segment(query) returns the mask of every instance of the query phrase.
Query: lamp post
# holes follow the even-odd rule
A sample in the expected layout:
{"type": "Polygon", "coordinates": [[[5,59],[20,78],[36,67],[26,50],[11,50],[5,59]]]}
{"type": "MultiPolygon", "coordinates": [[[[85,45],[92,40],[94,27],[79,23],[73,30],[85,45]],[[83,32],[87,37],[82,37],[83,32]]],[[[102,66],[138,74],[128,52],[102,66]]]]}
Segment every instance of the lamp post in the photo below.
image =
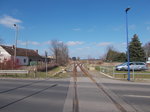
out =
{"type": "Polygon", "coordinates": [[[131,8],[126,8],[125,13],[126,11],[126,29],[127,43],[127,60],[128,72],[128,76],[127,80],[130,81],[130,65],[129,67],[130,59],[129,48],[128,35],[128,12],[130,9],[131,8]]]}
{"type": "Polygon", "coordinates": [[[45,52],[45,61],[46,67],[45,65],[46,71],[46,79],[47,77],[47,54],[48,54],[46,50],[45,52]]]}
{"type": "Polygon", "coordinates": [[[15,44],[14,57],[14,66],[15,64],[16,59],[17,49],[16,51],[17,47],[17,43],[18,35],[18,29],[19,31],[18,25],[14,24],[15,29],[16,27],[15,40],[15,44]]]}

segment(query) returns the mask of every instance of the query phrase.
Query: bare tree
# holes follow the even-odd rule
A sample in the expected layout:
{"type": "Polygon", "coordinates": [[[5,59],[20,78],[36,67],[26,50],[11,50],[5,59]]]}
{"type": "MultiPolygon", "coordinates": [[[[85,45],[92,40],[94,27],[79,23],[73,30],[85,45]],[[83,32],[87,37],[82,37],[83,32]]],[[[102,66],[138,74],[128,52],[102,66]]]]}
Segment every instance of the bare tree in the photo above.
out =
{"type": "Polygon", "coordinates": [[[58,56],[59,48],[58,43],[60,43],[56,40],[52,40],[51,43],[51,51],[55,57],[56,59],[56,63],[58,63],[58,56]]]}
{"type": "Polygon", "coordinates": [[[150,42],[149,42],[147,43],[143,46],[143,47],[146,57],[147,60],[149,56],[150,58],[150,42]]]}
{"type": "Polygon", "coordinates": [[[62,42],[60,42],[57,40],[52,40],[51,43],[51,51],[55,57],[56,59],[56,63],[61,65],[65,65],[68,61],[69,56],[68,53],[68,49],[67,45],[62,42]]]}

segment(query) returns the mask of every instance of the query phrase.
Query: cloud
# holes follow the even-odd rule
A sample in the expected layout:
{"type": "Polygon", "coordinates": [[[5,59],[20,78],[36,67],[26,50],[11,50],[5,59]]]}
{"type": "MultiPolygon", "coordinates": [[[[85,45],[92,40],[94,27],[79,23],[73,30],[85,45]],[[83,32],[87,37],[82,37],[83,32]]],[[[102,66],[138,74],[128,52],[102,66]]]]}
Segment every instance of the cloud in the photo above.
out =
{"type": "Polygon", "coordinates": [[[50,45],[51,43],[51,41],[47,41],[42,44],[45,44],[50,45]]]}
{"type": "Polygon", "coordinates": [[[112,44],[111,42],[101,42],[103,43],[99,43],[98,46],[108,46],[112,44]]]}
{"type": "MultiPolygon", "coordinates": [[[[38,46],[51,45],[51,41],[42,42],[32,41],[26,41],[18,40],[18,42],[17,40],[18,44],[23,46],[30,45],[38,46]]],[[[62,41],[57,41],[60,43],[62,43],[62,41]]],[[[67,45],[68,45],[68,44],[67,43],[67,45]]]]}
{"type": "Polygon", "coordinates": [[[71,30],[75,31],[81,31],[81,29],[79,28],[75,28],[71,30]]]}
{"type": "Polygon", "coordinates": [[[18,44],[21,45],[25,46],[26,45],[36,45],[34,46],[42,45],[38,42],[34,41],[29,41],[25,42],[20,40],[18,40],[18,44]]]}
{"type": "Polygon", "coordinates": [[[124,42],[122,43],[121,44],[121,45],[126,46],[128,44],[124,42]]]}
{"type": "Polygon", "coordinates": [[[29,41],[29,44],[34,45],[42,45],[38,42],[32,41],[29,41]]]}
{"type": "Polygon", "coordinates": [[[19,45],[23,45],[23,46],[27,45],[28,42],[24,42],[20,40],[17,41],[19,45]]]}
{"type": "MultiPolygon", "coordinates": [[[[18,24],[23,22],[22,21],[18,19],[14,18],[10,16],[4,15],[4,16],[0,18],[0,24],[4,25],[5,27],[12,28],[14,27],[14,24],[18,24]]],[[[20,26],[18,27],[22,28],[24,27],[20,26]]]]}
{"type": "Polygon", "coordinates": [[[81,45],[85,42],[75,41],[70,41],[66,43],[68,46],[73,46],[77,45],[81,45]]]}

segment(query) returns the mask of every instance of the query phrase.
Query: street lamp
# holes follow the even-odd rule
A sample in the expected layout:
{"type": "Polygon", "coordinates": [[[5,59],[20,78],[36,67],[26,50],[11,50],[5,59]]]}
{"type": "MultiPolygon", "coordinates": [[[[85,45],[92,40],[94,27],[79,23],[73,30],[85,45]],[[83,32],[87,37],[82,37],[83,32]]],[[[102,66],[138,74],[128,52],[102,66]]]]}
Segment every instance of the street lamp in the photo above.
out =
{"type": "Polygon", "coordinates": [[[127,60],[128,72],[128,76],[127,80],[130,81],[130,68],[129,64],[130,60],[129,48],[128,35],[128,12],[130,9],[131,8],[126,8],[125,13],[126,11],[126,29],[127,43],[127,60]]]}
{"type": "Polygon", "coordinates": [[[45,52],[45,58],[46,70],[46,78],[47,76],[47,54],[48,54],[46,50],[45,52]]]}
{"type": "Polygon", "coordinates": [[[17,43],[18,33],[19,28],[18,25],[14,24],[15,29],[16,27],[15,40],[15,44],[14,57],[14,66],[15,64],[16,58],[17,50],[16,52],[17,47],[17,43]]]}

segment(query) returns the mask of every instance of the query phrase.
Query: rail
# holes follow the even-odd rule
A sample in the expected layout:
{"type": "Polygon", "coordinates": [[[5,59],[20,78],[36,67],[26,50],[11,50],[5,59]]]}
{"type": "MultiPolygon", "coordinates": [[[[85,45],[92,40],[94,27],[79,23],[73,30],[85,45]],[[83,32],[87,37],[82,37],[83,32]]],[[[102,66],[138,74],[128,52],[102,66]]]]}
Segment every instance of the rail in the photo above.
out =
{"type": "Polygon", "coordinates": [[[114,104],[119,111],[120,109],[120,112],[127,112],[127,110],[120,104],[118,103],[120,102],[118,102],[106,91],[102,85],[95,80],[91,74],[89,74],[89,73],[83,66],[78,64],[78,65],[83,73],[84,73],[85,76],[89,77],[89,79],[91,79],[94,84],[101,90],[105,93],[108,98],[109,96],[109,98],[114,104]]]}

